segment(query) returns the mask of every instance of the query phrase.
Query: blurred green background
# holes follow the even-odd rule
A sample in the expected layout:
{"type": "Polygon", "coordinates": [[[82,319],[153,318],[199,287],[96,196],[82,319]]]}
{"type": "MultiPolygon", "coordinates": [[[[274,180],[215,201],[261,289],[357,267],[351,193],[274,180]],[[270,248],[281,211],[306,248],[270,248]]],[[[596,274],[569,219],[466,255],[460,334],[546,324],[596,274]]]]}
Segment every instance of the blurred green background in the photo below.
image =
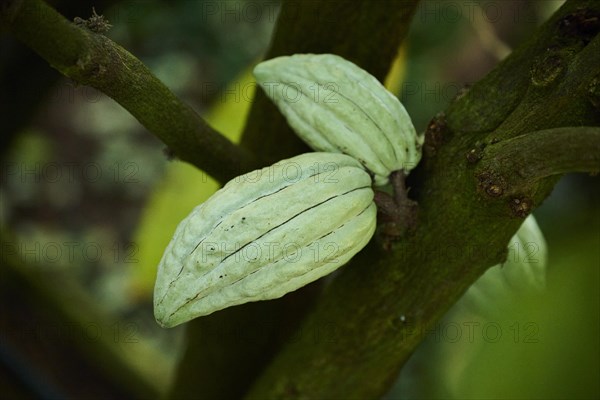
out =
{"type": "MultiPolygon", "coordinates": [[[[86,345],[118,346],[117,356],[140,372],[141,380],[158,392],[165,392],[184,345],[183,328],[161,330],[152,318],[152,292],[156,266],[178,222],[218,187],[206,174],[165,155],[164,147],[115,102],[90,88],[80,87],[60,76],[40,59],[29,66],[47,75],[45,91],[25,83],[8,96],[8,81],[25,82],[27,70],[22,69],[23,77],[9,75],[24,60],[37,59],[4,34],[0,43],[5,54],[0,63],[3,87],[5,135],[13,138],[3,147],[0,204],[3,260],[14,253],[24,259],[12,267],[29,271],[22,275],[40,281],[49,273],[74,284],[70,301],[55,301],[63,307],[92,309],[99,314],[66,313],[83,327],[92,322],[103,328],[86,345]],[[103,315],[118,325],[95,320],[89,315],[103,315]],[[20,113],[10,112],[9,101],[20,113]]],[[[451,347],[455,358],[433,358],[425,363],[427,371],[413,376],[414,394],[427,398],[600,398],[600,277],[600,202],[598,178],[578,175],[563,178],[550,197],[535,213],[548,243],[548,289],[542,296],[512,299],[494,321],[502,327],[503,337],[499,341],[480,340],[471,348],[463,342],[451,347]],[[478,352],[458,377],[451,373],[462,352],[478,352]],[[434,372],[443,377],[433,383],[427,380],[434,372]]],[[[89,17],[92,5],[114,25],[107,35],[145,62],[164,83],[234,141],[238,139],[255,88],[248,71],[267,49],[278,8],[277,1],[158,1],[52,2],[66,17],[89,17]]],[[[423,131],[432,116],[444,109],[461,88],[480,79],[514,48],[529,37],[562,1],[507,1],[426,1],[421,4],[388,86],[403,102],[418,130],[423,131]]],[[[17,355],[2,352],[3,371],[24,379],[15,364],[35,362],[18,354],[29,339],[6,316],[10,302],[4,301],[1,329],[3,350],[15,348],[17,355]]],[[[49,372],[28,372],[24,375],[48,381],[46,386],[69,392],[68,386],[49,372]]],[[[47,298],[63,299],[60,280],[57,287],[48,288],[47,298]]],[[[387,396],[398,399],[405,391],[399,384],[387,396]]],[[[33,338],[38,341],[49,326],[40,323],[33,338]]]]}

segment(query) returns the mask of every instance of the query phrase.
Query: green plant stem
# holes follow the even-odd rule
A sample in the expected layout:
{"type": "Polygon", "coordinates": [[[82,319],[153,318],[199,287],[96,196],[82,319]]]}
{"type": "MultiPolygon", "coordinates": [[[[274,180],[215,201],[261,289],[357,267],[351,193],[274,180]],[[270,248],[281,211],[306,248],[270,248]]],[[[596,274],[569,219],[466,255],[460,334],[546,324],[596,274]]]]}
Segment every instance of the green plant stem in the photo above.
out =
{"type": "Polygon", "coordinates": [[[255,167],[254,158],[249,152],[234,144],[207,124],[194,110],[179,99],[161,82],[156,78],[144,64],[126,50],[103,35],[94,33],[69,21],[42,0],[7,0],[0,6],[0,23],[17,38],[44,58],[51,66],[80,84],[92,86],[114,99],[135,117],[151,132],[164,142],[175,156],[196,166],[223,183],[238,175],[255,167]]]}

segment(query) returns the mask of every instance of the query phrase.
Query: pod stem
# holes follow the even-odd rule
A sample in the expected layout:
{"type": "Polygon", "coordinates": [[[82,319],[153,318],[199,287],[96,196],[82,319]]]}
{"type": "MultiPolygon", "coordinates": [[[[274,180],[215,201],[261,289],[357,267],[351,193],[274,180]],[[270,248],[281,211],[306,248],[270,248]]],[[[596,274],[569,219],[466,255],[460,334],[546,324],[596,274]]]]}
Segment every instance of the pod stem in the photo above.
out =
{"type": "Polygon", "coordinates": [[[391,250],[392,243],[415,229],[417,224],[418,203],[408,197],[408,190],[405,183],[406,175],[401,169],[390,174],[390,181],[393,191],[392,195],[379,191],[375,191],[374,200],[378,208],[378,217],[381,223],[381,229],[380,233],[382,237],[384,249],[391,250]]]}

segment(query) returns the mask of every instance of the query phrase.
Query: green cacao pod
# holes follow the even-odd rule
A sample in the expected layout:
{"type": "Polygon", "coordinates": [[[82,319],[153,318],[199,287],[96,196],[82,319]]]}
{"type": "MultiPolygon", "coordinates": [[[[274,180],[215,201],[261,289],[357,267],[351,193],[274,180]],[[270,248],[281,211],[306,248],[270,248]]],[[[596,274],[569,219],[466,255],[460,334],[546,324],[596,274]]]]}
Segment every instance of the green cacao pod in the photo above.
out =
{"type": "Polygon", "coordinates": [[[480,358],[490,359],[490,349],[503,344],[496,342],[501,339],[506,344],[519,339],[521,343],[538,339],[533,334],[528,340],[526,335],[536,332],[537,324],[533,322],[525,322],[519,325],[519,321],[514,319],[515,307],[521,307],[523,300],[527,301],[529,295],[540,295],[545,288],[547,267],[547,248],[543,235],[534,217],[529,215],[508,244],[508,255],[505,263],[490,267],[448,311],[445,315],[430,331],[403,368],[394,389],[394,398],[464,398],[466,386],[471,390],[472,378],[470,373],[483,364],[480,358]],[[436,382],[435,388],[431,386],[430,382],[436,382]]]}
{"type": "Polygon", "coordinates": [[[179,225],[159,264],[154,294],[154,312],[157,320],[162,327],[172,327],[199,316],[207,315],[224,308],[248,302],[278,298],[332,272],[344,264],[367,244],[374,232],[376,223],[376,207],[374,203],[371,177],[357,160],[346,155],[329,153],[309,153],[281,161],[271,166],[242,175],[230,181],[205,202],[197,207],[179,225]]]}
{"type": "Polygon", "coordinates": [[[533,215],[529,215],[524,221],[516,233],[508,244],[508,253],[506,261],[502,264],[491,267],[468,289],[459,303],[469,309],[471,313],[476,313],[484,316],[491,315],[500,299],[507,298],[520,293],[529,293],[533,291],[540,291],[544,289],[546,281],[547,251],[545,239],[533,215]]]}
{"type": "Polygon", "coordinates": [[[286,118],[289,124],[302,139],[315,150],[348,154],[361,162],[372,174],[376,185],[385,185],[391,172],[401,170],[407,173],[420,162],[423,136],[417,134],[408,114],[396,96],[392,94],[374,77],[353,63],[334,54],[295,54],[297,55],[279,57],[262,62],[255,67],[254,72],[257,82],[286,118]]]}

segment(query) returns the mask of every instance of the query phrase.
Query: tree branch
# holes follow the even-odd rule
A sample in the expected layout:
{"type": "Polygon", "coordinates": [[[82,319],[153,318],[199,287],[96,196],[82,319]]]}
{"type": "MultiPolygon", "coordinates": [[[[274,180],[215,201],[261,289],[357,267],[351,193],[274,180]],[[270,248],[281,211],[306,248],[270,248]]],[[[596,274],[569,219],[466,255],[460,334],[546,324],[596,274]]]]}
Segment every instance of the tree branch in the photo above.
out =
{"type": "MultiPolygon", "coordinates": [[[[14,38],[7,38],[0,41],[0,53],[2,57],[0,61],[0,85],[3,89],[0,93],[0,119],[3,123],[2,135],[0,135],[0,158],[4,157],[8,152],[14,138],[26,127],[30,125],[35,114],[39,109],[61,77],[61,73],[48,67],[47,63],[34,52],[14,38]],[[34,92],[38,96],[31,96],[34,92]]],[[[74,15],[80,15],[89,13],[90,5],[78,0],[61,0],[59,4],[63,14],[74,15]]],[[[93,3],[97,9],[106,9],[119,0],[97,0],[93,3]]]]}
{"type": "Polygon", "coordinates": [[[176,156],[196,166],[223,183],[245,171],[251,170],[256,166],[250,153],[230,141],[212,128],[193,110],[176,97],[166,86],[155,77],[145,65],[126,50],[104,36],[79,27],[69,21],[41,0],[9,0],[3,2],[0,11],[0,22],[21,41],[36,52],[57,70],[81,84],[92,86],[110,96],[139,120],[141,124],[163,141],[176,156]]]}
{"type": "MultiPolygon", "coordinates": [[[[566,3],[537,33],[466,94],[452,104],[444,115],[432,120],[426,136],[428,152],[418,169],[411,174],[411,193],[420,204],[419,225],[414,235],[397,244],[391,253],[385,253],[373,242],[344,267],[300,327],[301,338],[282,349],[249,393],[249,399],[280,398],[378,398],[388,390],[402,365],[425,335],[472,283],[490,266],[504,261],[507,243],[526,215],[548,195],[559,177],[546,174],[586,169],[597,171],[597,133],[583,127],[559,138],[559,131],[543,131],[543,139],[550,138],[558,146],[569,145],[568,156],[545,163],[540,153],[548,149],[546,144],[536,144],[535,138],[520,137],[526,133],[563,126],[597,125],[599,117],[594,93],[599,72],[600,40],[597,36],[600,4],[593,1],[572,1],[566,3]],[[481,169],[501,159],[505,151],[514,151],[518,144],[528,144],[516,158],[524,165],[535,165],[525,186],[519,186],[518,197],[502,191],[481,191],[481,169]],[[587,161],[572,163],[573,155],[577,152],[587,161]]],[[[519,173],[518,165],[510,165],[508,156],[499,171],[508,178],[519,173]]]]}
{"type": "Polygon", "coordinates": [[[513,195],[529,190],[539,182],[545,178],[570,172],[587,172],[596,173],[600,172],[600,127],[565,127],[532,132],[490,145],[485,148],[483,158],[477,166],[475,174],[480,179],[481,189],[487,193],[499,190],[505,195],[513,195]]]}

